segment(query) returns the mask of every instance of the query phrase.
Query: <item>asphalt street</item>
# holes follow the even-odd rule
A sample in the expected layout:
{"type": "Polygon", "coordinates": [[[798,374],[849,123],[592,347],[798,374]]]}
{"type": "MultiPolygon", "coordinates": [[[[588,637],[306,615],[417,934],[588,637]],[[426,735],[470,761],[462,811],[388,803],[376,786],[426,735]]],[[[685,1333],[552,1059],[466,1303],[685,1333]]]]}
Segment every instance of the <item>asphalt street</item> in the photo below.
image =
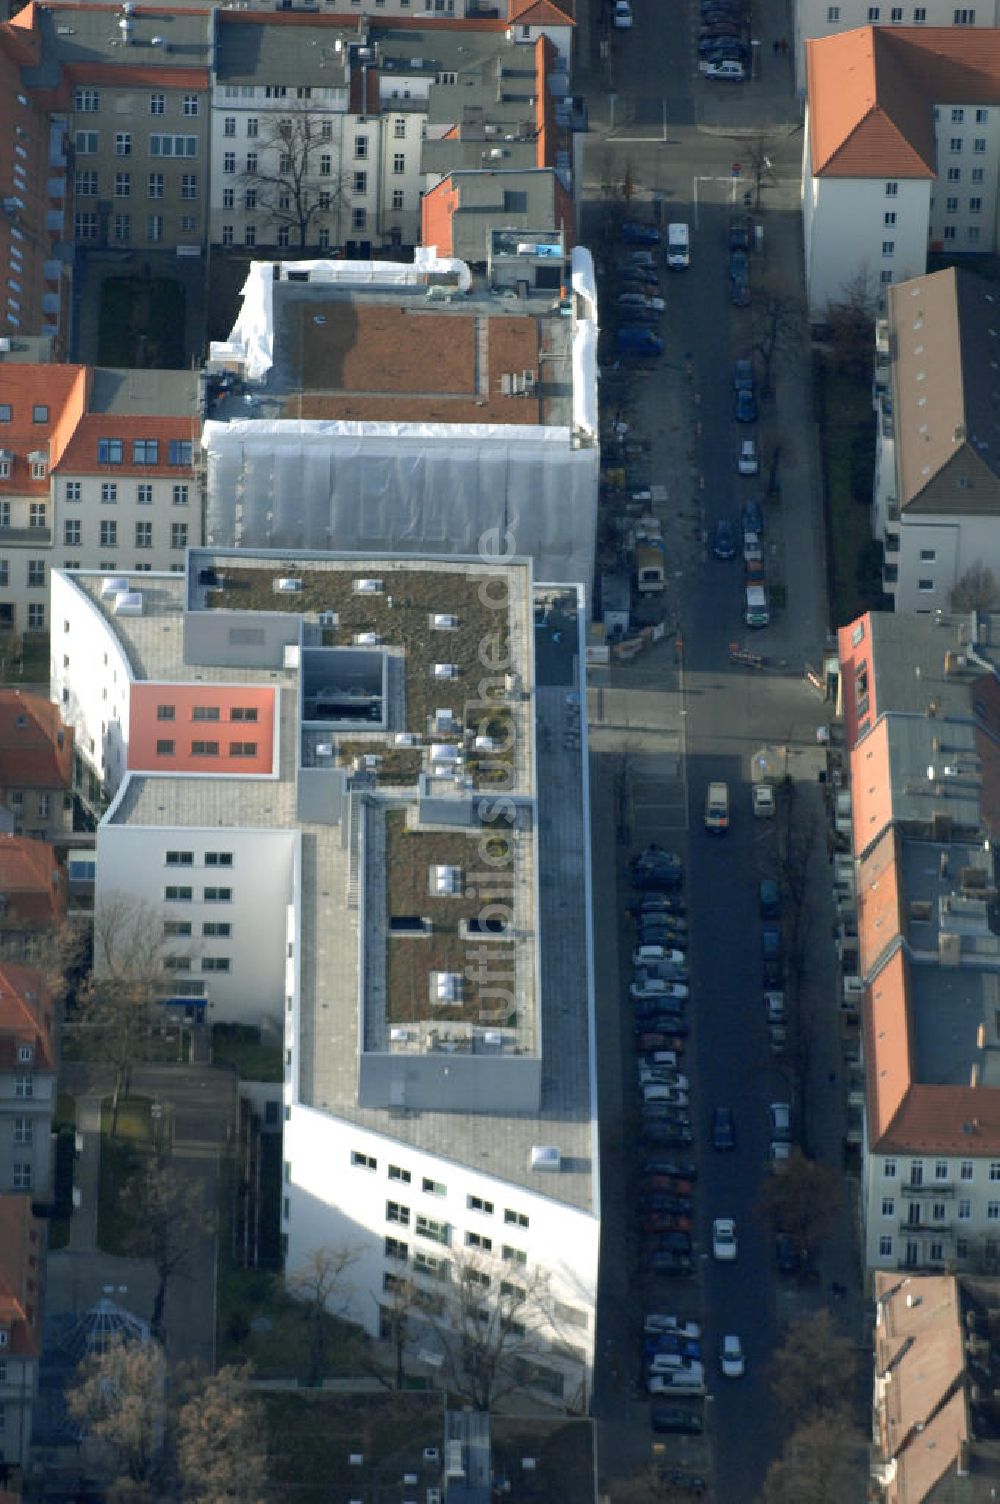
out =
{"type": "MultiPolygon", "coordinates": [[[[822,1300],[822,1290],[802,1291],[777,1278],[771,1237],[755,1211],[769,1147],[768,1103],[790,1098],[789,1080],[770,1053],[763,1008],[757,882],[779,872],[775,825],[751,818],[750,758],[763,743],[790,747],[803,798],[822,819],[815,731],[829,714],[804,676],[819,663],[827,632],[823,524],[806,329],[799,329],[773,367],[774,391],[751,429],[734,419],[732,367],[753,346],[755,308],[734,309],[728,295],[728,221],[752,187],[744,161],[748,140],[765,132],[773,168],[763,186],[751,276],[757,311],[765,289],[791,295],[802,285],[797,183],[802,140],[789,60],[775,57],[771,43],[789,31],[783,3],[759,0],[753,30],[761,36],[762,78],[741,87],[707,84],[695,74],[691,4],[672,8],[669,35],[649,0],[634,0],[635,27],[611,38],[610,54],[602,55],[600,13],[591,14],[587,90],[593,136],[588,139],[583,241],[594,248],[601,282],[602,325],[613,324],[613,197],[626,176],[633,194],[629,215],[691,225],[693,262],[688,272],[663,275],[665,357],[648,371],[606,372],[602,398],[629,422],[653,483],[666,488],[662,517],[669,581],[661,615],[680,632],[628,664],[591,674],[590,700],[595,851],[618,849],[617,871],[595,862],[596,913],[618,915],[618,924],[597,923],[598,1045],[604,1184],[598,1371],[595,1395],[601,1477],[605,1483],[658,1457],[709,1475],[716,1504],[752,1504],[782,1437],[766,1374],[785,1322],[822,1300]],[[697,1182],[694,1279],[652,1282],[644,1278],[637,1224],[638,1108],[628,983],[631,977],[628,857],[652,838],[686,859],[692,1001],[685,1073],[691,1077],[697,1182]],[[641,1357],[643,1310],[656,1309],[702,1321],[708,1391],[704,1438],[650,1438],[641,1357]],[[751,635],[742,623],[742,561],[716,562],[706,544],[713,521],[723,515],[735,524],[746,496],[763,500],[768,577],[786,590],[769,628],[751,635]],[[724,840],[706,835],[702,818],[706,784],[721,779],[731,786],[732,828],[724,840]],[[740,1335],[747,1355],[747,1377],[724,1382],[715,1359],[718,1340],[728,1331],[740,1335]],[[711,1220],[720,1214],[736,1218],[740,1254],[732,1265],[711,1258],[711,1220]],[[736,1117],[737,1148],[730,1154],[712,1152],[710,1126],[714,1105],[730,1106],[736,1117]],[[737,475],[738,441],[750,432],[763,452],[760,477],[737,475]],[[736,639],[768,657],[768,669],[757,674],[731,664],[728,645],[736,639]],[[780,497],[765,500],[774,455],[780,497]]],[[[841,1065],[824,853],[815,871],[816,945],[808,982],[827,1003],[810,1079],[804,1086],[810,1151],[839,1165],[843,1129],[840,1096],[827,1085],[841,1065]]],[[[846,1190],[842,1231],[827,1254],[823,1277],[852,1278],[851,1222],[846,1190]]]]}

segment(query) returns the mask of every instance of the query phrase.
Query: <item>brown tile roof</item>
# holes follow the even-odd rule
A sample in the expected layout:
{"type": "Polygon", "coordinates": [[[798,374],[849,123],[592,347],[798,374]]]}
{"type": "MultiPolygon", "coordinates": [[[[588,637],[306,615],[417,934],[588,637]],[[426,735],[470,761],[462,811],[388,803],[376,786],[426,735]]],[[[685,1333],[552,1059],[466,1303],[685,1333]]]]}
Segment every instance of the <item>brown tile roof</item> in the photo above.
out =
{"type": "Polygon", "coordinates": [[[901,865],[898,834],[890,825],[858,866],[857,877],[857,905],[861,976],[871,977],[888,950],[902,938],[904,923],[901,865]]]}
{"type": "Polygon", "coordinates": [[[880,835],[892,818],[892,776],[888,717],[883,717],[853,751],[850,758],[850,776],[852,803],[853,849],[861,857],[880,835]]]}
{"type": "Polygon", "coordinates": [[[60,432],[65,426],[65,413],[82,409],[86,383],[85,367],[68,365],[17,364],[0,366],[0,403],[11,407],[11,421],[0,423],[0,448],[10,451],[14,456],[9,477],[0,480],[0,495],[34,495],[47,498],[51,492],[48,471],[42,479],[32,479],[28,455],[36,451],[44,453],[50,466],[61,448],[60,432]],[[41,422],[32,421],[35,407],[47,409],[47,417],[41,422]]]}
{"type": "Polygon", "coordinates": [[[30,967],[11,963],[0,963],[0,1068],[7,1070],[17,1065],[17,1046],[32,1045],[34,1052],[32,1069],[38,1071],[55,1070],[51,1033],[53,1019],[51,994],[42,973],[30,967]]]}
{"type": "Polygon", "coordinates": [[[868,1097],[868,1129],[871,1149],[882,1151],[883,1142],[911,1086],[912,1076],[912,1052],[911,1019],[909,1003],[909,964],[904,952],[899,949],[887,962],[866,991],[864,1006],[864,1022],[866,1037],[866,1081],[868,1097]]]}
{"type": "Polygon", "coordinates": [[[127,415],[113,413],[86,414],[80,420],[54,468],[62,472],[85,474],[117,475],[125,473],[140,475],[172,475],[184,480],[190,474],[191,466],[168,465],[169,441],[175,438],[197,444],[199,430],[197,416],[127,415]],[[123,463],[111,466],[98,463],[98,441],[105,437],[121,438],[124,442],[123,463]],[[132,463],[132,440],[154,439],[159,441],[158,462],[154,465],[132,463]]]}
{"type": "Polygon", "coordinates": [[[563,4],[556,5],[552,0],[509,0],[508,20],[512,23],[516,22],[521,25],[575,25],[574,13],[575,9],[574,0],[564,0],[563,4]]]}
{"type": "Polygon", "coordinates": [[[39,696],[12,689],[0,689],[0,798],[11,789],[68,790],[71,784],[73,748],[73,729],[63,726],[58,707],[39,696]]]}
{"type": "Polygon", "coordinates": [[[0,835],[0,893],[5,901],[0,922],[9,927],[20,925],[30,929],[52,928],[62,920],[65,910],[65,898],[56,863],[53,847],[49,843],[26,837],[0,835]]]}
{"type": "Polygon", "coordinates": [[[434,311],[422,307],[356,302],[346,318],[343,302],[332,308],[322,326],[314,321],[322,306],[312,302],[291,307],[288,317],[296,324],[290,341],[301,351],[300,391],[288,398],[282,410],[286,418],[471,423],[543,423],[543,383],[539,380],[531,396],[505,396],[501,388],[501,375],[529,369],[543,375],[542,352],[547,348],[544,322],[532,317],[434,311]]]}
{"type": "Polygon", "coordinates": [[[819,176],[924,178],[937,176],[933,112],[934,103],[987,105],[1000,103],[1000,28],[926,27],[868,27],[807,41],[806,50],[812,172],[819,176]]]}

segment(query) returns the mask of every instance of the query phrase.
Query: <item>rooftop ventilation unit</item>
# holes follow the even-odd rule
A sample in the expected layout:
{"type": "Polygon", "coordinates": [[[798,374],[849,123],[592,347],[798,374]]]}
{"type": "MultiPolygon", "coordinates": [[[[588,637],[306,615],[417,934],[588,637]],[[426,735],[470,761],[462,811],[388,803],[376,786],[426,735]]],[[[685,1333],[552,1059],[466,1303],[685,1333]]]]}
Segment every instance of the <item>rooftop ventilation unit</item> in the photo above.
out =
{"type": "Polygon", "coordinates": [[[334,744],[331,742],[321,742],[316,745],[315,750],[316,758],[322,760],[332,759],[334,752],[334,744]]]}
{"type": "Polygon", "coordinates": [[[430,888],[432,893],[439,896],[461,896],[463,886],[461,869],[455,866],[443,865],[433,865],[430,872],[430,888]]]}
{"type": "Polygon", "coordinates": [[[101,594],[102,599],[110,599],[123,592],[127,592],[129,588],[129,583],[126,577],[107,577],[102,581],[101,594]]]}
{"type": "Polygon", "coordinates": [[[332,610],[325,610],[319,613],[318,618],[319,625],[326,627],[335,627],[338,623],[338,614],[332,610]]]}
{"type": "Polygon", "coordinates": [[[430,976],[430,1003],[445,1006],[460,1004],[462,999],[462,979],[459,973],[449,972],[431,971],[430,976]]]}
{"type": "Polygon", "coordinates": [[[550,1173],[557,1172],[561,1169],[561,1153],[557,1146],[533,1145],[530,1152],[530,1168],[535,1171],[550,1173]]]}
{"type": "Polygon", "coordinates": [[[459,1480],[465,1478],[465,1469],[462,1454],[462,1444],[460,1440],[447,1440],[445,1448],[445,1473],[448,1480],[459,1480]]]}
{"type": "Polygon", "coordinates": [[[368,595],[381,594],[383,589],[383,583],[381,579],[367,578],[360,578],[355,580],[353,585],[354,593],[359,594],[368,595]]]}
{"type": "Polygon", "coordinates": [[[370,647],[378,646],[380,642],[380,637],[378,633],[373,631],[361,631],[353,634],[353,641],[355,645],[370,647]]]}
{"type": "Polygon", "coordinates": [[[445,613],[434,613],[431,617],[431,625],[434,630],[456,630],[459,626],[459,619],[457,615],[445,613]]]}
{"type": "Polygon", "coordinates": [[[438,707],[434,714],[434,724],[436,732],[443,734],[449,734],[456,729],[455,711],[450,707],[438,707]]]}
{"type": "Polygon", "coordinates": [[[396,1043],[408,1043],[410,1039],[410,1032],[407,1028],[399,1026],[394,1026],[390,1028],[390,1041],[396,1043]]]}
{"type": "Polygon", "coordinates": [[[276,580],[273,587],[275,593],[282,593],[286,594],[301,593],[303,586],[302,580],[298,578],[283,577],[276,580]]]}
{"type": "Polygon", "coordinates": [[[431,745],[431,760],[433,766],[454,768],[460,761],[460,751],[456,745],[449,743],[431,745]]]}
{"type": "Polygon", "coordinates": [[[143,598],[141,592],[126,589],[115,595],[113,609],[116,616],[141,616],[143,609],[143,598]]]}
{"type": "Polygon", "coordinates": [[[458,677],[458,665],[453,663],[438,662],[433,665],[433,675],[436,680],[450,680],[458,677]]]}
{"type": "Polygon", "coordinates": [[[405,731],[395,733],[394,744],[398,747],[416,747],[418,744],[418,739],[415,733],[405,731]]]}

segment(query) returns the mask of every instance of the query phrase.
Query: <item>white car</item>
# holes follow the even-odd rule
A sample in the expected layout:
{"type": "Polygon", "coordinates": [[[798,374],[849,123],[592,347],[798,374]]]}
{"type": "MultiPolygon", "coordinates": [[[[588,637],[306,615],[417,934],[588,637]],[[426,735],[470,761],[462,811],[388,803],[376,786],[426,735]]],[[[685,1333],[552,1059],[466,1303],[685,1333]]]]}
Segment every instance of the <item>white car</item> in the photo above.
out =
{"type": "Polygon", "coordinates": [[[735,1223],[734,1219],[727,1217],[714,1218],[712,1229],[712,1245],[713,1257],[719,1261],[734,1261],[737,1256],[737,1240],[735,1223]]]}
{"type": "Polygon", "coordinates": [[[660,997],[667,997],[679,1000],[687,1000],[689,996],[689,988],[685,985],[677,983],[653,980],[640,983],[633,983],[630,987],[630,996],[637,1000],[650,1000],[660,997]]]}
{"type": "Polygon", "coordinates": [[[759,463],[755,440],[751,438],[741,441],[738,459],[738,474],[746,476],[753,476],[759,473],[759,463]]]}
{"type": "Polygon", "coordinates": [[[719,62],[708,64],[704,72],[705,79],[741,82],[745,80],[745,70],[743,64],[738,61],[730,59],[726,59],[719,62]]]}
{"type": "Polygon", "coordinates": [[[639,946],[633,954],[633,965],[638,966],[654,963],[666,963],[682,967],[685,963],[685,953],[678,949],[672,949],[657,945],[639,946]]]}
{"type": "Polygon", "coordinates": [[[700,1372],[690,1371],[675,1371],[671,1373],[659,1373],[650,1375],[647,1381],[647,1389],[650,1394],[676,1394],[680,1393],[695,1394],[704,1392],[704,1373],[702,1368],[700,1372]]]}
{"type": "Polygon", "coordinates": [[[692,1372],[703,1378],[703,1365],[699,1360],[672,1353],[658,1353],[649,1358],[648,1367],[650,1373],[692,1372]]]}
{"type": "Polygon", "coordinates": [[[620,294],[617,301],[619,306],[626,309],[631,308],[640,308],[660,312],[665,311],[665,300],[661,297],[644,293],[640,291],[627,291],[620,294]]]}
{"type": "Polygon", "coordinates": [[[633,18],[630,4],[630,0],[616,0],[613,19],[615,29],[631,29],[633,24],[633,18]]]}
{"type": "Polygon", "coordinates": [[[698,1341],[701,1336],[701,1328],[699,1323],[678,1318],[675,1314],[650,1313],[645,1316],[644,1329],[646,1335],[668,1333],[698,1341]]]}
{"type": "Polygon", "coordinates": [[[642,1086],[644,1102],[661,1102],[680,1107],[685,1107],[689,1105],[688,1092],[678,1087],[663,1083],[647,1083],[642,1086]]]}
{"type": "Polygon", "coordinates": [[[745,1372],[745,1359],[739,1336],[734,1334],[723,1335],[720,1346],[720,1365],[723,1376],[730,1378],[738,1378],[743,1376],[745,1372]]]}
{"type": "Polygon", "coordinates": [[[753,814],[755,818],[765,819],[774,817],[776,810],[774,791],[770,784],[754,784],[752,796],[752,804],[753,814]]]}
{"type": "Polygon", "coordinates": [[[653,1068],[640,1066],[639,1071],[639,1085],[654,1084],[661,1084],[675,1087],[684,1090],[689,1090],[689,1081],[686,1075],[669,1068],[653,1068]]]}
{"type": "Polygon", "coordinates": [[[767,1020],[769,1024],[784,1024],[787,1017],[787,1011],[783,991],[766,991],[764,995],[764,1002],[767,1020]]]}

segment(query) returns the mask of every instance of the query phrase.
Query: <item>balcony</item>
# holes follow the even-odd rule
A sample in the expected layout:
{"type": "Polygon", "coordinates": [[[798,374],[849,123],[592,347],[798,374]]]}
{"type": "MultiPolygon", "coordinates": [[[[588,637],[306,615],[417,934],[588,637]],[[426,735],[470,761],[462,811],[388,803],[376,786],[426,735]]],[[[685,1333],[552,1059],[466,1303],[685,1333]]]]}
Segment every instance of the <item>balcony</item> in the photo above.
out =
{"type": "Polygon", "coordinates": [[[939,1199],[953,1197],[957,1189],[956,1183],[951,1181],[929,1180],[922,1183],[905,1182],[900,1186],[901,1194],[905,1197],[919,1197],[929,1202],[939,1199]]]}
{"type": "Polygon", "coordinates": [[[0,546],[17,544],[34,545],[49,545],[52,540],[52,531],[50,527],[16,527],[0,525],[0,546]]]}
{"type": "Polygon", "coordinates": [[[886,530],[883,540],[883,546],[885,554],[898,554],[900,550],[900,537],[898,533],[886,530]]]}
{"type": "Polygon", "coordinates": [[[888,563],[883,565],[883,584],[886,589],[891,591],[898,584],[898,567],[895,563],[889,564],[888,563]]]}

